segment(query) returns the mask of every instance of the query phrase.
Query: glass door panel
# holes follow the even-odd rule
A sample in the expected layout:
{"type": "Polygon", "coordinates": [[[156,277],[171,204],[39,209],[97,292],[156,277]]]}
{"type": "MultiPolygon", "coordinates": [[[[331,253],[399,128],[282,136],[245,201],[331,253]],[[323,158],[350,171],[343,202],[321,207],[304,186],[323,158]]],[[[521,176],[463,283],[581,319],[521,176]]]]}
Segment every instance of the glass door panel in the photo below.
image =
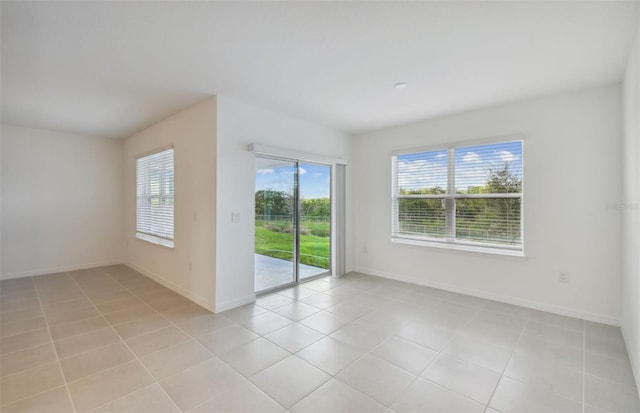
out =
{"type": "Polygon", "coordinates": [[[299,178],[299,279],[303,280],[330,273],[331,263],[331,166],[307,163],[300,163],[298,172],[299,178]]]}
{"type": "Polygon", "coordinates": [[[259,292],[277,288],[297,282],[296,269],[297,219],[297,206],[296,199],[298,180],[298,167],[297,162],[265,157],[255,157],[255,291],[259,292]]]}

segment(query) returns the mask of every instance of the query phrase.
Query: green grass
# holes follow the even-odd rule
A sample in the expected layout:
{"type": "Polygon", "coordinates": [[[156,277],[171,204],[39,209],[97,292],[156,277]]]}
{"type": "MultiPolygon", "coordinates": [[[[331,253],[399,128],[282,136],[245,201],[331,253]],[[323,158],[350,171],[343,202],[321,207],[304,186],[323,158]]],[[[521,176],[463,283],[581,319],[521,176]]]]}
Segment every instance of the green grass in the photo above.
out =
{"type": "MultiPolygon", "coordinates": [[[[288,260],[292,260],[293,252],[293,236],[290,223],[284,222],[272,222],[256,221],[255,236],[255,252],[264,255],[288,260]]],[[[330,244],[329,233],[329,223],[315,222],[317,223],[304,223],[301,225],[300,248],[300,263],[322,268],[329,269],[330,244]],[[314,234],[326,234],[326,236],[319,236],[314,234]]]]}

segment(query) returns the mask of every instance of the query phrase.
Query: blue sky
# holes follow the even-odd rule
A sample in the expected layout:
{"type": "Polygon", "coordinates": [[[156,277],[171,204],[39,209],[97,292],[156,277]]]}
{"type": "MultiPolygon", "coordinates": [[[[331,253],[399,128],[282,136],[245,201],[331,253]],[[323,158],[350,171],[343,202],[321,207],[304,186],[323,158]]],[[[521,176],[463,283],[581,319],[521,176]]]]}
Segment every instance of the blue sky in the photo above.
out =
{"type": "MultiPolygon", "coordinates": [[[[300,194],[303,199],[326,198],[330,197],[330,167],[327,166],[301,163],[299,172],[300,194]]],[[[256,169],[256,190],[267,189],[290,192],[293,188],[293,182],[294,166],[276,166],[276,167],[256,169]]]]}
{"type": "MultiPolygon", "coordinates": [[[[509,142],[486,145],[479,145],[455,148],[455,175],[456,188],[464,190],[471,186],[484,186],[487,180],[487,175],[490,168],[502,168],[505,162],[509,162],[511,172],[522,177],[522,141],[509,142]]],[[[400,187],[406,189],[432,188],[438,186],[446,190],[447,186],[447,150],[439,150],[398,156],[398,178],[400,187]]]]}

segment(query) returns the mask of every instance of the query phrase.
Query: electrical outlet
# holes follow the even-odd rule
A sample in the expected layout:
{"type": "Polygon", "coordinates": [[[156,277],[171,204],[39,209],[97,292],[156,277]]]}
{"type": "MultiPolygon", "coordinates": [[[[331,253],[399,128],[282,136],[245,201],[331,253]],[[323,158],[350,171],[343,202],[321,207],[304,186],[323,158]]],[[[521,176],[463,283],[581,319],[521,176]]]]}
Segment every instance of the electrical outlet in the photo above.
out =
{"type": "Polygon", "coordinates": [[[568,272],[561,272],[559,276],[559,281],[563,283],[567,283],[570,281],[570,277],[568,272]]]}

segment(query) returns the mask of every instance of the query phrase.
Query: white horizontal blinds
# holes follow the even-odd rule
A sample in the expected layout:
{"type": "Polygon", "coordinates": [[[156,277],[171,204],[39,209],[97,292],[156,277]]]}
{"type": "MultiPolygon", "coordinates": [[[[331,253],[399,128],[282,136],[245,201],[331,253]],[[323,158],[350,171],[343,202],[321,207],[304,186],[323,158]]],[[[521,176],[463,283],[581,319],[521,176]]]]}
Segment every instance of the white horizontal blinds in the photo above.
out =
{"type": "Polygon", "coordinates": [[[479,244],[506,249],[522,250],[522,141],[512,141],[492,144],[478,145],[396,155],[392,159],[393,224],[392,237],[429,240],[445,243],[468,244],[479,244]]]}
{"type": "Polygon", "coordinates": [[[447,236],[446,204],[446,196],[448,184],[448,150],[443,150],[398,155],[394,156],[394,218],[393,235],[410,235],[425,236],[431,238],[443,238],[447,236]]]}
{"type": "Polygon", "coordinates": [[[455,237],[458,242],[466,241],[493,244],[506,248],[522,249],[521,221],[522,199],[522,141],[513,141],[490,144],[455,148],[455,237]]]}
{"type": "Polygon", "coordinates": [[[147,156],[141,157],[136,160],[137,188],[136,228],[137,232],[169,240],[174,240],[174,149],[170,148],[147,156]]]}

